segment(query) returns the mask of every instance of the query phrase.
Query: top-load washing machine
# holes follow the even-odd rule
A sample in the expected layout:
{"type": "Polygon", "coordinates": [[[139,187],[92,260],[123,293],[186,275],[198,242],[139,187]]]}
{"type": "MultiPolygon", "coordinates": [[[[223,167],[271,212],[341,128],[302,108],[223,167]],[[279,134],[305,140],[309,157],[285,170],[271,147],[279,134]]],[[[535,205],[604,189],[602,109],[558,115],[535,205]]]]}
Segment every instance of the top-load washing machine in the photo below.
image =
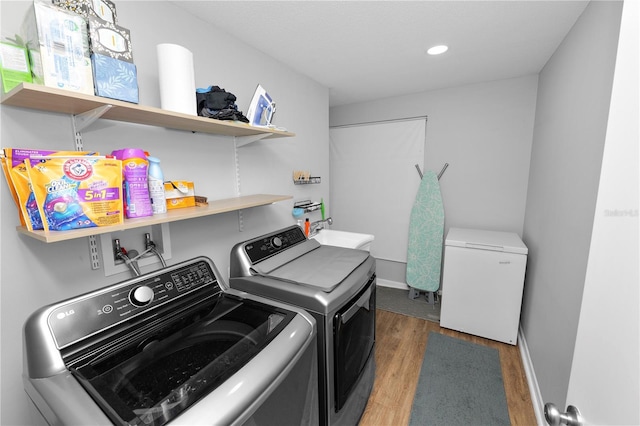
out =
{"type": "Polygon", "coordinates": [[[231,252],[229,284],[232,288],[303,308],[314,316],[318,329],[318,381],[321,425],[357,425],[364,411],[375,380],[375,300],[376,290],[375,259],[366,251],[321,245],[317,241],[307,239],[299,226],[291,226],[236,245],[231,252]]]}
{"type": "Polygon", "coordinates": [[[135,425],[162,425],[168,423],[188,425],[314,425],[318,424],[317,361],[315,320],[303,310],[270,300],[228,289],[210,258],[200,257],[42,308],[30,316],[24,327],[24,386],[29,397],[49,424],[72,425],[104,424],[135,425]]]}

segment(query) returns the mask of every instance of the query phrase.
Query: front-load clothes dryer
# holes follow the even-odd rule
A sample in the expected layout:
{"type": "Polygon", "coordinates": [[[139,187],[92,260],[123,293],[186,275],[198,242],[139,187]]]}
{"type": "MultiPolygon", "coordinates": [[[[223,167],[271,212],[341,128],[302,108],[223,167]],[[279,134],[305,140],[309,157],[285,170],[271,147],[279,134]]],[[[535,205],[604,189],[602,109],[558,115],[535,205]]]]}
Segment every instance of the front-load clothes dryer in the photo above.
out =
{"type": "Polygon", "coordinates": [[[440,326],[514,345],[517,340],[528,249],[516,233],[457,228],[450,228],[445,242],[440,326]]]}
{"type": "Polygon", "coordinates": [[[316,329],[313,317],[300,309],[228,289],[210,258],[200,257],[41,308],[29,317],[24,328],[24,386],[28,396],[48,423],[60,425],[159,425],[170,424],[193,425],[318,425],[318,413],[316,329]]]}
{"type": "Polygon", "coordinates": [[[320,425],[357,425],[363,413],[375,381],[375,324],[376,290],[375,259],[366,251],[323,245],[314,240],[307,239],[300,227],[294,225],[238,244],[232,249],[230,263],[230,286],[235,289],[299,307],[308,311],[316,320],[318,328],[318,385],[320,409],[320,425]]]}

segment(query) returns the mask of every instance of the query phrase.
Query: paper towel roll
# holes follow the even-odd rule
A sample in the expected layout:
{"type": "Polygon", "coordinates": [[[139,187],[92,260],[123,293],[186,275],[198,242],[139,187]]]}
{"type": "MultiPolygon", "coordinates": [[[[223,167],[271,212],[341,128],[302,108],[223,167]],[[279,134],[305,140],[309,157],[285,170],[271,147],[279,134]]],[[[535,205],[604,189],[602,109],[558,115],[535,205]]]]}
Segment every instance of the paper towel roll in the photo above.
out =
{"type": "Polygon", "coordinates": [[[193,64],[193,56],[192,52],[181,46],[173,44],[158,44],[157,49],[159,72],[159,83],[161,103],[161,108],[192,115],[197,115],[194,71],[193,64]]]}

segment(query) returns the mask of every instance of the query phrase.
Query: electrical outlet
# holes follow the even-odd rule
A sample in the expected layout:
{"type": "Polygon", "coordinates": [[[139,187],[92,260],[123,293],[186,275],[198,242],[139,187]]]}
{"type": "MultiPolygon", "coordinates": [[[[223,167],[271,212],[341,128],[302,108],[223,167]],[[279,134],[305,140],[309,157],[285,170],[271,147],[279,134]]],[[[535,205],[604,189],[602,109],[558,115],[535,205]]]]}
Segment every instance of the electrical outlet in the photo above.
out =
{"type": "MultiPolygon", "coordinates": [[[[125,231],[120,231],[107,234],[103,234],[99,236],[105,274],[105,276],[109,276],[121,273],[132,273],[131,269],[126,265],[124,261],[116,258],[115,252],[114,240],[118,238],[121,247],[125,248],[129,252],[133,250],[140,254],[146,250],[145,241],[146,243],[145,234],[149,234],[151,239],[155,244],[158,251],[166,261],[171,259],[170,231],[168,222],[158,225],[153,225],[125,231]]],[[[141,269],[151,266],[157,269],[163,267],[160,260],[154,253],[150,253],[138,259],[138,264],[141,269]]]]}

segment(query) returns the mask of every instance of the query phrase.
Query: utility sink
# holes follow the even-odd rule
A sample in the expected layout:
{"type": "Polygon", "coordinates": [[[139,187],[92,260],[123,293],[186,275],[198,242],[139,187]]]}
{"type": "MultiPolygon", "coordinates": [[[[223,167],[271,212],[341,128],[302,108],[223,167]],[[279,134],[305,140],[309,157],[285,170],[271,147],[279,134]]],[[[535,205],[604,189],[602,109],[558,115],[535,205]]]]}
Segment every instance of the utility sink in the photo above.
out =
{"type": "Polygon", "coordinates": [[[326,229],[321,229],[314,235],[309,238],[314,239],[323,245],[328,245],[361,250],[370,251],[370,246],[374,239],[374,235],[326,229]]]}

